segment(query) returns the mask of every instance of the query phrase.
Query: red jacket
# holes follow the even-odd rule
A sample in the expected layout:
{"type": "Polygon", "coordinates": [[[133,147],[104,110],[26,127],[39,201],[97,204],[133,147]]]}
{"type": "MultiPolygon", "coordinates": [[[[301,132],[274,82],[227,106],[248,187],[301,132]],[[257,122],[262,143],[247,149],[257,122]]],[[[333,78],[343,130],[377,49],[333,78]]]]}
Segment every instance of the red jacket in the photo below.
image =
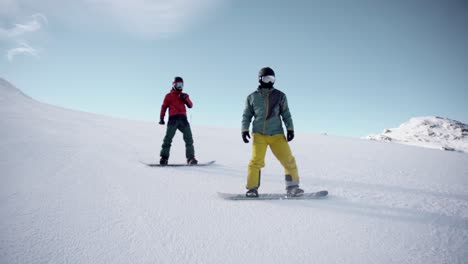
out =
{"type": "Polygon", "coordinates": [[[187,105],[187,107],[192,108],[193,104],[190,99],[188,94],[172,89],[170,93],[168,93],[165,97],[162,105],[161,108],[160,119],[164,119],[165,114],[168,107],[169,109],[169,117],[177,115],[185,115],[186,117],[186,110],[185,105],[187,105]],[[186,95],[186,99],[182,100],[180,97],[181,93],[182,94],[186,95]]]}

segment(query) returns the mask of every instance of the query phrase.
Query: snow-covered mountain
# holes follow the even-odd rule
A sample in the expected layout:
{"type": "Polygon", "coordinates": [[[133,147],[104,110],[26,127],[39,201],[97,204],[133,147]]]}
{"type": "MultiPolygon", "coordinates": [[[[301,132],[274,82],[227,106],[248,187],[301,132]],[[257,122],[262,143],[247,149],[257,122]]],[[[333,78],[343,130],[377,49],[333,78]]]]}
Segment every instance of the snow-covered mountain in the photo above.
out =
{"type": "Polygon", "coordinates": [[[26,95],[20,90],[15,87],[10,83],[4,79],[0,77],[0,102],[3,104],[7,104],[18,103],[24,99],[29,99],[28,101],[32,102],[32,99],[26,95]]]}
{"type": "Polygon", "coordinates": [[[415,117],[397,127],[399,128],[386,129],[380,134],[369,135],[365,138],[372,140],[378,140],[432,148],[454,151],[458,151],[468,153],[468,125],[461,122],[445,118],[429,116],[427,117],[415,117]]]}
{"type": "MultiPolygon", "coordinates": [[[[155,123],[131,121],[64,109],[32,100],[4,80],[0,81],[0,263],[298,263],[465,263],[468,258],[468,155],[374,141],[297,133],[291,145],[299,167],[302,187],[307,191],[326,189],[331,193],[327,199],[302,201],[226,201],[217,196],[217,192],[244,193],[247,166],[252,145],[243,143],[238,130],[193,126],[197,158],[201,161],[216,159],[217,163],[208,167],[152,168],[142,165],[139,161],[151,161],[157,158],[165,128],[155,123]]],[[[284,176],[281,166],[269,151],[259,192],[284,192],[284,176]]],[[[175,138],[169,162],[183,162],[185,158],[182,138],[179,133],[175,138]]]]}

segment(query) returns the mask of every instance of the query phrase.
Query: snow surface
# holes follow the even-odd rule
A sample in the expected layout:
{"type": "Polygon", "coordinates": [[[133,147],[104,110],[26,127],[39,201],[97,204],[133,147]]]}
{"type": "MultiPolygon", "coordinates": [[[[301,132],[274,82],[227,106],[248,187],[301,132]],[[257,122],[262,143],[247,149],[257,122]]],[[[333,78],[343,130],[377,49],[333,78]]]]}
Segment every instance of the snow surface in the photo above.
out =
{"type": "MultiPolygon", "coordinates": [[[[328,188],[331,196],[326,200],[288,201],[227,201],[217,197],[217,191],[243,193],[251,146],[243,143],[238,130],[193,126],[197,156],[200,161],[217,160],[216,164],[208,167],[149,168],[138,161],[155,161],[166,128],[155,123],[130,121],[59,108],[32,100],[4,80],[0,81],[0,263],[324,263],[468,263],[468,155],[382,142],[320,135],[304,135],[299,132],[291,145],[300,169],[302,188],[311,191],[328,188]]],[[[284,192],[283,172],[280,165],[269,152],[262,176],[261,192],[284,192]]],[[[171,162],[184,162],[184,144],[179,133],[174,140],[171,162]]],[[[157,113],[159,103],[155,102],[155,109],[148,109],[157,113]]]]}
{"type": "Polygon", "coordinates": [[[366,137],[368,139],[385,141],[438,149],[453,151],[458,151],[468,153],[468,125],[458,121],[440,117],[426,116],[428,117],[415,117],[404,123],[397,128],[385,129],[382,134],[370,135],[366,137]]]}

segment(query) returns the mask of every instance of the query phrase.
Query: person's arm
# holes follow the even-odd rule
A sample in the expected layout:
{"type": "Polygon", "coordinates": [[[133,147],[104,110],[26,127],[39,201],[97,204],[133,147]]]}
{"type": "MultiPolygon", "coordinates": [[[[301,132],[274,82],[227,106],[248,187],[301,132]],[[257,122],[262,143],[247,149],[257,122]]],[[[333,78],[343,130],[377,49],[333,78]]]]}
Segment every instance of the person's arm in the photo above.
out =
{"type": "Polygon", "coordinates": [[[254,112],[252,104],[250,102],[250,95],[246,100],[245,107],[242,118],[242,131],[241,129],[242,134],[242,138],[245,143],[249,143],[248,137],[249,138],[250,138],[249,129],[252,117],[254,116],[254,112]]]}
{"type": "Polygon", "coordinates": [[[292,117],[289,109],[286,95],[284,95],[281,100],[281,109],[280,114],[285,125],[287,130],[290,131],[294,131],[294,129],[292,117]]]}
{"type": "Polygon", "coordinates": [[[180,98],[185,104],[188,108],[192,108],[193,106],[193,104],[191,100],[190,99],[189,95],[185,93],[181,93],[179,96],[180,98]]]}
{"type": "Polygon", "coordinates": [[[250,96],[246,98],[245,106],[242,117],[242,131],[240,132],[248,132],[253,115],[254,117],[254,112],[253,107],[250,101],[250,96]]]}
{"type": "Polygon", "coordinates": [[[163,103],[161,107],[160,116],[160,120],[159,124],[164,124],[164,120],[165,114],[167,110],[167,109],[169,106],[169,102],[168,95],[166,95],[163,101],[163,103]]]}

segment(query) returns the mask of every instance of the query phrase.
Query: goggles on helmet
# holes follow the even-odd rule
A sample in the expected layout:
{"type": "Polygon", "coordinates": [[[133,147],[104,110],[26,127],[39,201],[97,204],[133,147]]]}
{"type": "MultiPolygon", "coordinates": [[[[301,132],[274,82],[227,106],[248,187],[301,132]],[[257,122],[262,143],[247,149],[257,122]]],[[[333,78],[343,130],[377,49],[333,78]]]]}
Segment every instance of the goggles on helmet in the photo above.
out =
{"type": "Polygon", "coordinates": [[[263,76],[260,78],[263,83],[274,83],[275,81],[275,76],[271,75],[266,75],[268,76],[263,76]]]}

